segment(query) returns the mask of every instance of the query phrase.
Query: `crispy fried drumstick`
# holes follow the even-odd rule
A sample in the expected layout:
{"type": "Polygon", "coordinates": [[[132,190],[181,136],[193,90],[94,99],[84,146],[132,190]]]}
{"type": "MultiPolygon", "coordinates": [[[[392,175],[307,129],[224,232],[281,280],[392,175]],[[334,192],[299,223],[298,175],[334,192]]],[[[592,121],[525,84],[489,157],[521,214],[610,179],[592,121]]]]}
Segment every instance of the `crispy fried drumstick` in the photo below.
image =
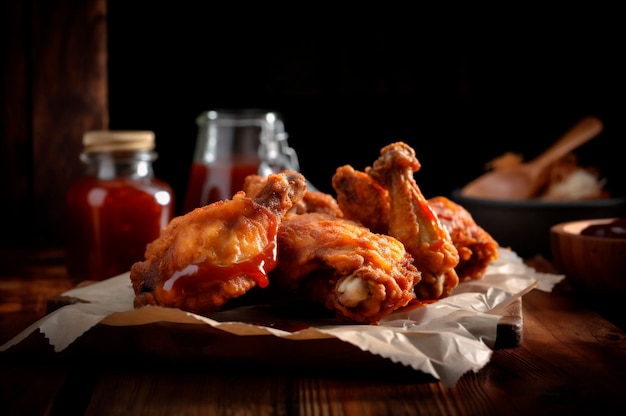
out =
{"type": "Polygon", "coordinates": [[[489,264],[498,258],[498,243],[490,234],[476,223],[470,213],[460,205],[443,196],[438,196],[428,199],[429,205],[437,215],[441,223],[448,231],[459,254],[459,263],[455,269],[460,281],[482,278],[489,264]]]}
{"type": "MultiPolygon", "coordinates": [[[[338,203],[332,195],[319,191],[313,191],[307,190],[302,199],[296,203],[292,210],[299,214],[310,212],[321,212],[341,218],[343,217],[343,213],[339,207],[338,203]]],[[[254,197],[265,184],[267,180],[266,176],[258,175],[249,175],[244,179],[243,191],[250,197],[254,197]]]]}
{"type": "MultiPolygon", "coordinates": [[[[460,281],[481,278],[486,271],[488,265],[498,257],[498,243],[492,236],[476,223],[470,213],[462,206],[443,196],[436,196],[427,200],[443,226],[447,229],[454,245],[459,253],[459,263],[455,268],[460,281]]],[[[378,232],[388,233],[389,227],[389,195],[387,190],[366,173],[354,170],[351,166],[344,166],[337,169],[332,182],[337,194],[337,198],[339,205],[346,217],[378,232]]]]}
{"type": "Polygon", "coordinates": [[[351,165],[345,165],[338,168],[332,178],[332,185],[336,192],[338,205],[345,217],[358,222],[369,228],[372,232],[387,234],[389,227],[389,219],[390,205],[388,192],[386,188],[364,172],[356,170],[351,165]]]}
{"type": "Polygon", "coordinates": [[[459,255],[448,232],[441,224],[421,192],[413,176],[421,167],[413,149],[403,142],[396,142],[382,148],[380,156],[371,167],[366,168],[366,172],[376,180],[385,185],[389,192],[390,210],[388,234],[401,241],[414,258],[415,264],[422,274],[422,279],[415,287],[417,298],[433,300],[448,296],[453,288],[457,286],[459,281],[455,268],[459,261],[459,255]]]}
{"type": "Polygon", "coordinates": [[[134,306],[158,305],[178,308],[195,313],[204,314],[216,311],[230,299],[239,297],[255,286],[264,287],[268,285],[268,273],[277,265],[276,244],[278,228],[284,214],[301,200],[306,190],[306,182],[301,173],[287,171],[269,176],[266,184],[253,200],[240,191],[232,199],[217,202],[200,208],[172,220],[159,237],[147,246],[145,260],[134,264],[131,269],[130,276],[135,294],[134,306]]]}
{"type": "Polygon", "coordinates": [[[387,235],[373,233],[357,223],[321,213],[307,213],[299,215],[292,213],[286,215],[279,229],[278,244],[280,262],[271,275],[272,285],[282,286],[283,292],[304,298],[324,306],[335,313],[340,320],[364,323],[376,324],[385,316],[397,309],[405,306],[414,298],[413,287],[420,278],[420,273],[412,263],[412,256],[406,252],[402,243],[387,235]]]}

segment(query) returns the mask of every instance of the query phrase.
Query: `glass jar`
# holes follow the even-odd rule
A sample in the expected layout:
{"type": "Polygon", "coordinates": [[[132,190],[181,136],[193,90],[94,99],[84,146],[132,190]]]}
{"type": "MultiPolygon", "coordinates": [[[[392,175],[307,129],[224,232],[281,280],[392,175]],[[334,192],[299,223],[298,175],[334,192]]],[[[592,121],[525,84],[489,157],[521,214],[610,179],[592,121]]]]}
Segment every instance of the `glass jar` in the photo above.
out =
{"type": "Polygon", "coordinates": [[[197,117],[198,132],[183,209],[183,214],[197,208],[220,200],[232,198],[234,194],[242,189],[245,177],[251,174],[260,174],[264,176],[286,169],[300,170],[296,152],[287,145],[287,136],[281,116],[277,112],[248,109],[246,110],[213,110],[204,112],[197,117]]]}
{"type": "Polygon", "coordinates": [[[66,192],[66,247],[68,273],[74,280],[102,280],[128,271],[135,262],[143,260],[147,244],[157,238],[174,215],[174,195],[171,187],[154,176],[153,163],[157,157],[154,133],[150,131],[89,131],[83,137],[83,151],[80,156],[86,168],[85,176],[73,183],[66,192]]]}

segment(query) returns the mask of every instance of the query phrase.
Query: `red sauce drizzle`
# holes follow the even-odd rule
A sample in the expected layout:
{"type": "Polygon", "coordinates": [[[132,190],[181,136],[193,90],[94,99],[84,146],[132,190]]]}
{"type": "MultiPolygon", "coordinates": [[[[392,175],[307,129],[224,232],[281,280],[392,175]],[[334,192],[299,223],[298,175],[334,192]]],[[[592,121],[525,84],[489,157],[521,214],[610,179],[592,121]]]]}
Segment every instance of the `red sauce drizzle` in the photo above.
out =
{"type": "Polygon", "coordinates": [[[207,286],[207,282],[216,281],[228,282],[230,280],[243,275],[247,275],[257,282],[260,288],[265,288],[269,285],[268,273],[276,267],[277,263],[277,236],[278,222],[274,221],[268,228],[268,244],[256,255],[248,260],[241,263],[237,263],[227,266],[220,266],[208,263],[198,264],[195,271],[188,273],[181,271],[181,275],[177,278],[173,276],[171,279],[175,279],[170,290],[183,294],[188,293],[202,292],[207,286]]]}
{"type": "Polygon", "coordinates": [[[422,210],[426,214],[427,220],[431,223],[433,227],[437,232],[439,239],[430,243],[431,249],[436,250],[440,249],[444,243],[443,238],[446,236],[438,225],[439,220],[430,206],[428,202],[420,200],[419,203],[422,210]]]}

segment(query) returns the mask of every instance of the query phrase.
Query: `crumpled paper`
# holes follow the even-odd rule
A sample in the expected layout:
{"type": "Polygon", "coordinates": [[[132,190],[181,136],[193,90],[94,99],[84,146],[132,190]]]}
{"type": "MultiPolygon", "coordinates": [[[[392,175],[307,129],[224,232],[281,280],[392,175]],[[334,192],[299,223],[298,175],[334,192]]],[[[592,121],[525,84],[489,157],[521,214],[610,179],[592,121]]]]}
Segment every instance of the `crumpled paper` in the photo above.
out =
{"type": "Polygon", "coordinates": [[[538,272],[524,264],[521,258],[508,249],[500,248],[498,260],[490,264],[482,279],[461,283],[449,297],[421,307],[397,311],[389,315],[378,325],[351,325],[339,324],[313,326],[293,332],[253,324],[242,319],[251,313],[244,308],[216,313],[210,318],[175,309],[150,306],[138,309],[133,308],[134,295],[128,272],[101,282],[67,291],[62,295],[79,298],[88,302],[69,305],[56,310],[27,328],[0,348],[2,352],[19,343],[37,330],[42,332],[57,352],[62,351],[88,330],[98,324],[117,326],[129,326],[160,322],[205,324],[236,335],[269,335],[296,341],[327,338],[335,338],[354,345],[364,351],[375,354],[433,376],[447,386],[453,386],[463,374],[469,371],[478,371],[490,361],[495,341],[498,321],[506,314],[506,307],[532,289],[549,291],[565,276],[538,272]]]}

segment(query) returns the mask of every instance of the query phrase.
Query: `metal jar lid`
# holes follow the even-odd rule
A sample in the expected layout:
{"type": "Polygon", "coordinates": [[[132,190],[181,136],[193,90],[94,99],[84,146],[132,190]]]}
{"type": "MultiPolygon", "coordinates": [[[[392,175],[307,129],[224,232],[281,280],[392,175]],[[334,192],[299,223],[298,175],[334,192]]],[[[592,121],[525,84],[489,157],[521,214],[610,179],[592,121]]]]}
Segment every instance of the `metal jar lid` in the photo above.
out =
{"type": "Polygon", "coordinates": [[[89,131],[83,134],[83,144],[84,152],[113,152],[126,151],[149,150],[153,150],[155,146],[155,134],[151,131],[140,131],[124,130],[114,131],[102,130],[100,131],[89,131]]]}

